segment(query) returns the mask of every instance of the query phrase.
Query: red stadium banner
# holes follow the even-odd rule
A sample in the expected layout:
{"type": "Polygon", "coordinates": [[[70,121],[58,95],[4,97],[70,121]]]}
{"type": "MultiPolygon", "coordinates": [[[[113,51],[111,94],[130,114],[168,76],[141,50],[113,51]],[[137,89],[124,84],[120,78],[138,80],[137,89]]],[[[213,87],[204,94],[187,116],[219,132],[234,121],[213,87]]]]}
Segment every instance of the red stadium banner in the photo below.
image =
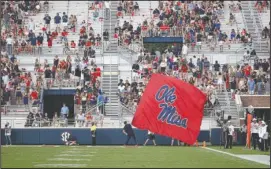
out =
{"type": "Polygon", "coordinates": [[[171,28],[168,26],[161,26],[160,29],[161,30],[165,31],[163,30],[169,30],[171,28]]]}
{"type": "Polygon", "coordinates": [[[170,137],[184,142],[191,145],[194,144],[198,137],[203,116],[203,111],[206,100],[206,95],[194,86],[182,81],[168,76],[157,74],[153,74],[148,84],[142,97],[133,119],[132,125],[140,129],[149,130],[157,134],[170,137]]]}
{"type": "Polygon", "coordinates": [[[141,26],[141,28],[143,31],[147,30],[147,26],[141,26]]]}

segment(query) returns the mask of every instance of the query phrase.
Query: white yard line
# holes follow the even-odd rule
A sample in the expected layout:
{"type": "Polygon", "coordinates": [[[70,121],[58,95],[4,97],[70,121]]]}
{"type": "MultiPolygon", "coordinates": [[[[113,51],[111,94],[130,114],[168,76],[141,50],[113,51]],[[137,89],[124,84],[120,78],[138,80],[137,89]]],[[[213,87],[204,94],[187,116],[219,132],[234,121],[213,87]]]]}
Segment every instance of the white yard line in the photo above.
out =
{"type": "Polygon", "coordinates": [[[65,167],[76,168],[83,167],[87,167],[87,164],[36,164],[35,167],[39,167],[43,168],[41,167],[45,168],[49,167],[53,167],[57,168],[58,167],[65,167]]]}
{"type": "Polygon", "coordinates": [[[91,159],[85,159],[79,158],[81,159],[71,158],[51,158],[46,160],[51,161],[91,161],[91,159]]]}
{"type": "Polygon", "coordinates": [[[85,153],[95,154],[96,152],[87,151],[87,153],[86,151],[76,150],[70,150],[66,151],[63,151],[63,153],[68,154],[80,154],[85,153]]]}
{"type": "Polygon", "coordinates": [[[9,145],[5,146],[7,145],[2,145],[2,147],[44,147],[41,145],[9,145]]]}
{"type": "Polygon", "coordinates": [[[86,147],[97,148],[95,147],[100,148],[126,148],[123,146],[88,146],[86,147]]]}
{"type": "Polygon", "coordinates": [[[56,155],[56,157],[76,157],[74,156],[79,157],[91,157],[95,155],[89,154],[58,154],[60,155],[56,155]]]}
{"type": "Polygon", "coordinates": [[[222,151],[206,147],[202,147],[202,148],[216,152],[229,155],[230,156],[239,158],[255,162],[267,165],[271,166],[270,165],[270,161],[268,161],[268,159],[270,160],[270,157],[266,155],[255,155],[257,156],[254,155],[238,155],[222,151]],[[257,158],[254,157],[258,156],[256,157],[267,157],[267,160],[260,160],[257,158]],[[250,157],[254,156],[253,157],[254,158],[249,158],[249,156],[252,156],[250,157]]]}

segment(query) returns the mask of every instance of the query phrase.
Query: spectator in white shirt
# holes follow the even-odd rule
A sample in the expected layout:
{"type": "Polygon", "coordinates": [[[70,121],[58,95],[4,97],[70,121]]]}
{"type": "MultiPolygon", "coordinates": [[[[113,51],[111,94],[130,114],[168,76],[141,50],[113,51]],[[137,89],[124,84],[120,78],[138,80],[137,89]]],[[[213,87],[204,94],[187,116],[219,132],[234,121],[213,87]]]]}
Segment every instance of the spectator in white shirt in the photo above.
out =
{"type": "Polygon", "coordinates": [[[13,54],[13,48],[12,50],[13,44],[13,40],[12,35],[8,35],[10,36],[6,39],[7,47],[7,53],[9,56],[13,54]]]}
{"type": "Polygon", "coordinates": [[[160,63],[161,71],[161,72],[165,72],[166,68],[167,65],[165,61],[163,61],[160,63]]]}
{"type": "Polygon", "coordinates": [[[224,41],[222,40],[219,41],[220,52],[223,52],[223,47],[224,41]]]}
{"type": "Polygon", "coordinates": [[[259,126],[255,118],[253,118],[251,125],[252,140],[252,142],[254,150],[256,150],[257,142],[258,144],[259,134],[258,136],[259,130],[259,126]]]}
{"type": "Polygon", "coordinates": [[[80,114],[77,115],[77,122],[79,127],[82,127],[85,121],[85,116],[82,112],[81,110],[80,114]]]}
{"type": "Polygon", "coordinates": [[[196,66],[197,66],[197,57],[194,55],[192,59],[192,63],[196,66]]]}
{"type": "Polygon", "coordinates": [[[234,126],[232,125],[230,121],[228,121],[228,132],[227,141],[226,148],[228,148],[232,149],[232,143],[234,130],[234,126]]]}
{"type": "Polygon", "coordinates": [[[123,84],[119,85],[118,88],[119,92],[123,92],[124,88],[125,90],[125,85],[123,84]]]}
{"type": "Polygon", "coordinates": [[[182,48],[182,54],[183,58],[187,58],[186,57],[188,53],[188,47],[184,44],[182,48]]]}
{"type": "Polygon", "coordinates": [[[260,150],[263,151],[268,151],[268,137],[267,126],[264,121],[262,121],[260,126],[259,127],[259,140],[260,150]]]}
{"type": "Polygon", "coordinates": [[[28,31],[32,30],[33,32],[35,29],[35,24],[32,18],[28,24],[28,31]]]}

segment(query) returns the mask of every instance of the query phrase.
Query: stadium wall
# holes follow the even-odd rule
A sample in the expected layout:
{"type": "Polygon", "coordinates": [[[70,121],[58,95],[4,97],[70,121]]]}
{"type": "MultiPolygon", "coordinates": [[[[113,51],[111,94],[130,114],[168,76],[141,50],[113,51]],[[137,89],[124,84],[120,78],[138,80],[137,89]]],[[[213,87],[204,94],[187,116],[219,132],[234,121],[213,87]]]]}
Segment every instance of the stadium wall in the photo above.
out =
{"type": "MultiPolygon", "coordinates": [[[[67,135],[64,133],[66,132],[71,134],[76,137],[79,144],[82,145],[91,145],[91,134],[89,129],[83,128],[79,129],[69,128],[58,128],[54,129],[42,128],[23,128],[21,129],[13,129],[11,138],[12,140],[12,144],[17,145],[59,145],[64,144],[64,141],[67,135]]],[[[108,129],[102,128],[104,129],[97,129],[97,140],[96,138],[97,145],[123,145],[126,140],[126,136],[122,133],[122,129],[110,128],[106,128],[108,129]]],[[[147,131],[135,129],[136,138],[139,144],[143,144],[147,137],[147,131]]],[[[156,141],[158,145],[170,145],[172,139],[167,137],[156,135],[156,141]]],[[[208,130],[204,131],[204,130],[200,132],[198,139],[200,143],[204,141],[209,142],[210,131],[208,130]]],[[[5,140],[4,129],[1,129],[1,142],[3,146],[6,142],[5,140]]],[[[129,141],[133,144],[133,140],[129,141]]]]}
{"type": "Polygon", "coordinates": [[[183,43],[183,37],[144,37],[143,39],[143,43],[183,43]]]}

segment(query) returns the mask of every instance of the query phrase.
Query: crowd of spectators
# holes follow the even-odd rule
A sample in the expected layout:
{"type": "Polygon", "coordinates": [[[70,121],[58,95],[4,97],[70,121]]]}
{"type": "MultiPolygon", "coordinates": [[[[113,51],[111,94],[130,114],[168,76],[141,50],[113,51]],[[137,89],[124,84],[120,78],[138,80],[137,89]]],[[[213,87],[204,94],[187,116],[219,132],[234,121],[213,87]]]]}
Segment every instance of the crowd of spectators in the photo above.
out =
{"type": "MultiPolygon", "coordinates": [[[[14,104],[25,105],[26,108],[29,108],[34,105],[38,105],[40,103],[39,99],[41,83],[39,83],[39,78],[32,75],[30,71],[26,71],[24,68],[20,68],[20,64],[17,58],[15,49],[18,44],[18,35],[24,24],[24,19],[30,15],[30,14],[34,14],[40,11],[40,1],[4,1],[0,3],[2,8],[1,13],[1,18],[4,24],[1,33],[1,65],[0,63],[1,71],[1,105],[7,105],[14,104]]],[[[25,44],[26,47],[26,41],[23,40],[25,44]]]]}
{"type": "Polygon", "coordinates": [[[259,11],[257,12],[262,13],[264,10],[269,9],[270,9],[270,2],[267,0],[263,0],[265,1],[256,1],[255,6],[254,7],[259,11]]]}
{"type": "Polygon", "coordinates": [[[231,92],[231,99],[235,99],[235,94],[246,94],[255,95],[253,94],[263,95],[270,94],[270,79],[269,75],[270,71],[270,59],[263,59],[255,60],[254,66],[250,66],[247,62],[234,66],[227,64],[221,64],[216,61],[215,64],[211,64],[203,54],[201,58],[194,57],[187,59],[174,55],[173,49],[168,48],[161,56],[154,52],[150,52],[146,50],[142,51],[138,61],[132,65],[132,69],[133,73],[132,82],[120,80],[118,87],[119,93],[121,103],[132,110],[135,110],[137,105],[152,74],[153,73],[159,73],[177,78],[187,82],[203,91],[207,97],[207,102],[204,108],[213,108],[217,103],[216,92],[226,91],[231,92]]]}
{"type": "MultiPolygon", "coordinates": [[[[225,32],[221,26],[220,18],[224,17],[224,1],[194,1],[181,3],[181,1],[159,1],[158,7],[154,9],[149,9],[152,11],[152,15],[151,19],[147,18],[135,28],[133,25],[133,20],[129,21],[124,20],[122,27],[118,22],[115,29],[115,33],[114,37],[118,39],[120,46],[128,46],[133,42],[138,42],[143,37],[166,37],[164,36],[176,37],[180,36],[183,37],[186,44],[193,52],[196,47],[199,51],[203,43],[207,44],[211,51],[214,51],[218,45],[221,52],[222,52],[225,45],[230,49],[231,43],[236,43],[251,44],[252,40],[249,32],[245,29],[240,30],[234,28],[229,32],[225,32]]],[[[226,20],[228,25],[234,26],[236,19],[234,13],[241,9],[240,2],[235,3],[233,2],[228,5],[232,11],[226,20]]],[[[118,13],[122,16],[125,11],[130,11],[135,8],[133,6],[133,1],[125,1],[123,2],[119,2],[119,6],[117,7],[118,13]]],[[[265,30],[263,35],[267,35],[266,30],[265,30]]]]}
{"type": "MultiPolygon", "coordinates": [[[[93,28],[90,26],[87,31],[87,22],[84,20],[78,25],[76,15],[67,16],[65,12],[61,16],[58,12],[53,19],[55,27],[50,28],[52,17],[45,13],[44,19],[44,25],[36,36],[38,24],[31,19],[27,20],[26,16],[30,13],[35,13],[40,10],[41,5],[39,1],[35,3],[31,1],[21,2],[16,3],[12,1],[4,3],[5,7],[2,14],[4,22],[8,28],[12,22],[18,26],[18,32],[12,32],[8,29],[2,33],[1,46],[1,73],[2,77],[1,92],[2,101],[1,105],[13,105],[24,104],[30,110],[30,114],[26,126],[36,126],[41,120],[37,119],[38,123],[33,123],[41,110],[31,110],[31,106],[41,104],[39,99],[42,87],[49,88],[55,86],[60,87],[64,86],[77,87],[77,91],[76,96],[79,95],[75,100],[76,105],[82,105],[82,113],[87,113],[85,104],[81,104],[86,101],[90,107],[96,103],[103,114],[105,110],[100,108],[104,101],[98,96],[103,94],[100,89],[100,82],[101,70],[95,63],[95,48],[100,46],[101,38],[99,34],[95,35],[93,28]],[[47,37],[47,43],[50,53],[54,44],[63,43],[63,55],[67,55],[65,59],[62,59],[56,54],[52,64],[45,58],[43,64],[41,59],[37,58],[34,63],[34,71],[21,68],[17,56],[24,53],[33,54],[37,53],[42,56],[46,37],[47,37]],[[68,41],[70,34],[74,34],[75,32],[79,32],[78,48],[75,41],[68,41]],[[6,15],[10,16],[20,12],[22,13],[21,20],[19,23],[12,17],[8,18],[6,15]],[[85,99],[84,94],[87,94],[87,98],[85,99]],[[36,4],[35,8],[31,7],[36,4]],[[74,67],[72,59],[75,63],[74,67]]],[[[49,2],[45,1],[42,7],[49,8],[49,2]]],[[[58,118],[57,114],[54,118],[58,118]]],[[[50,125],[55,124],[50,122],[50,125]]]]}

